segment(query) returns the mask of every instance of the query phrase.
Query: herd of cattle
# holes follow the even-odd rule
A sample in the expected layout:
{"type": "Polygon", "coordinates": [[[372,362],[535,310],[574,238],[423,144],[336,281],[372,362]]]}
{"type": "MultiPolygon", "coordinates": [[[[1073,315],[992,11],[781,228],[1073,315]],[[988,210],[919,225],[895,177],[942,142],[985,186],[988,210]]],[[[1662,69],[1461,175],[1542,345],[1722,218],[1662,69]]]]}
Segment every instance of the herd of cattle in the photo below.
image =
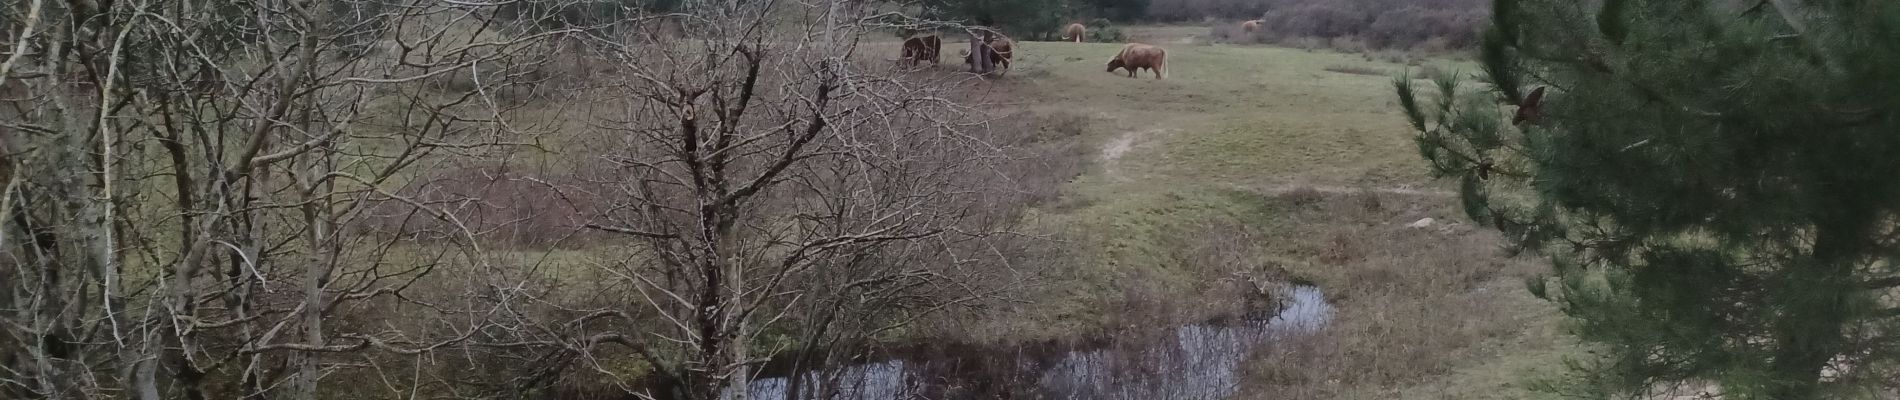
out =
{"type": "MultiPolygon", "coordinates": [[[[1151,70],[1157,80],[1167,78],[1167,52],[1160,47],[1139,43],[1128,43],[1112,58],[1107,62],[1107,72],[1114,72],[1118,69],[1126,69],[1128,78],[1135,78],[1141,69],[1151,70]]],[[[908,37],[903,43],[900,60],[914,65],[922,61],[941,63],[942,38],[935,34],[925,34],[908,37]]],[[[1008,69],[1013,56],[1014,42],[1002,35],[992,35],[982,48],[999,68],[1008,69]]],[[[1081,43],[1086,35],[1087,28],[1078,22],[1067,26],[1063,31],[1063,40],[1081,43]]],[[[1260,28],[1260,20],[1242,22],[1242,29],[1250,34],[1260,28]]],[[[973,63],[973,58],[968,50],[960,52],[966,64],[973,63]]]]}

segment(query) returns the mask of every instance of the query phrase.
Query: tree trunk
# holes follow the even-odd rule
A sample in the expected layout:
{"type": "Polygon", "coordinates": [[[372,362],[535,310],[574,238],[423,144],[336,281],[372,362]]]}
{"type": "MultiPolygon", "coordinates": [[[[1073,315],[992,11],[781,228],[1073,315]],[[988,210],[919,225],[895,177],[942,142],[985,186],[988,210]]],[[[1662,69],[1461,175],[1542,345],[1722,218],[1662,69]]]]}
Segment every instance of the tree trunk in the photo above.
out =
{"type": "MultiPolygon", "coordinates": [[[[750,374],[748,363],[749,353],[749,336],[747,320],[744,316],[737,316],[734,322],[734,331],[732,335],[735,340],[730,344],[732,347],[734,371],[729,387],[733,388],[733,395],[729,400],[743,400],[747,399],[750,374]]],[[[737,295],[742,291],[743,285],[734,285],[735,303],[739,302],[737,295]]],[[[739,268],[735,265],[735,272],[734,281],[739,282],[739,268]]]]}
{"type": "Polygon", "coordinates": [[[987,43],[988,32],[980,35],[972,35],[970,44],[971,72],[986,75],[993,72],[993,67],[989,58],[989,47],[987,43]]]}

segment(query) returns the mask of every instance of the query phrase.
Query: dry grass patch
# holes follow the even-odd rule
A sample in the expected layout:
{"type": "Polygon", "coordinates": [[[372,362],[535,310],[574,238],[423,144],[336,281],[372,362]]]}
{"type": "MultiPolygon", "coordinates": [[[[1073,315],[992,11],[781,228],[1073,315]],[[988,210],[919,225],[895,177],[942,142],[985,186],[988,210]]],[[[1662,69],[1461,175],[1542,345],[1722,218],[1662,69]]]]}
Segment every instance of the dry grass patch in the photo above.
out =
{"type": "Polygon", "coordinates": [[[1385,76],[1390,74],[1388,72],[1378,69],[1363,66],[1351,65],[1332,65],[1324,68],[1325,71],[1357,75],[1385,76]]]}
{"type": "Polygon", "coordinates": [[[1431,388],[1445,394],[1451,380],[1498,390],[1519,390],[1509,399],[1532,395],[1522,389],[1523,373],[1471,372],[1490,364],[1527,356],[1552,361],[1558,347],[1553,309],[1523,292],[1521,282],[1543,268],[1537,260],[1506,257],[1495,234],[1457,223],[1451,198],[1363,193],[1334,195],[1296,189],[1278,198],[1290,206],[1286,218],[1294,222],[1264,239],[1292,275],[1312,280],[1327,291],[1337,310],[1335,319],[1322,333],[1259,350],[1246,370],[1249,398],[1392,398],[1416,388],[1431,388]],[[1418,228],[1407,226],[1427,216],[1436,220],[1432,225],[1418,228]]]}

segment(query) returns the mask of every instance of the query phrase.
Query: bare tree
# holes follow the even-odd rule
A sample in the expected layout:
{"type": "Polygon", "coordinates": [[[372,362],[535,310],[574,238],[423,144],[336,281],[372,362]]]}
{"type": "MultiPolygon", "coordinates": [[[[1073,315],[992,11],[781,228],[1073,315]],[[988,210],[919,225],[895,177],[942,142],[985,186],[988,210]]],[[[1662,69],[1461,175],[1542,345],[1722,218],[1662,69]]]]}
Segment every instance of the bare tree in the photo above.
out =
{"type": "Polygon", "coordinates": [[[739,398],[766,358],[791,359],[791,396],[824,399],[847,389],[838,367],[933,312],[971,304],[1001,291],[1013,250],[995,232],[1014,223],[1002,155],[980,109],[961,103],[970,74],[900,74],[861,40],[888,18],[861,1],[689,2],[682,13],[645,14],[629,8],[626,18],[588,26],[548,23],[577,3],[398,0],[297,1],[23,0],[0,9],[0,291],[0,398],[102,398],[529,397],[622,348],[654,368],[659,385],[621,388],[650,396],[714,399],[734,387],[739,398]],[[497,195],[604,202],[561,209],[591,215],[568,227],[616,240],[588,248],[610,296],[562,296],[562,288],[589,282],[544,278],[509,246],[549,246],[582,233],[511,230],[543,215],[492,218],[497,195]],[[540,138],[583,111],[599,111],[586,148],[545,148],[540,138]],[[523,155],[586,160],[571,178],[509,171],[523,155]],[[550,85],[584,94],[559,99],[550,85]]]}
{"type": "Polygon", "coordinates": [[[487,328],[506,324],[485,316],[509,303],[508,291],[453,293],[433,298],[412,289],[445,265],[479,268],[484,260],[474,230],[446,244],[426,246],[357,228],[373,204],[406,204],[410,216],[461,225],[445,206],[398,194],[402,183],[460,158],[485,158],[532,139],[507,121],[521,105],[514,86],[534,79],[543,39],[566,32],[503,25],[488,6],[436,1],[27,1],[0,6],[0,39],[7,40],[0,70],[0,168],[7,175],[0,203],[0,338],[0,398],[230,398],[258,396],[316,398],[323,376],[368,369],[342,359],[357,354],[411,355],[468,343],[487,328]],[[346,310],[399,305],[420,311],[421,320],[349,314],[346,310]]]}
{"type": "Polygon", "coordinates": [[[682,13],[687,40],[648,46],[634,40],[607,40],[621,61],[612,104],[626,112],[600,121],[598,138],[616,145],[600,148],[602,190],[612,191],[612,207],[586,227],[631,239],[641,254],[604,265],[638,295],[615,313],[643,316],[616,335],[683,388],[682,393],[642,393],[648,396],[697,399],[742,398],[757,365],[781,351],[799,354],[790,382],[793,397],[826,397],[840,389],[835,379],[804,379],[872,340],[909,324],[922,315],[993,294],[969,283],[990,270],[969,265],[996,260],[982,243],[1001,219],[987,218],[982,199],[997,183],[994,168],[1002,153],[989,142],[979,114],[952,100],[968,75],[946,80],[902,75],[882,63],[859,63],[863,34],[879,27],[861,2],[826,1],[814,4],[763,0],[706,5],[682,13]]]}

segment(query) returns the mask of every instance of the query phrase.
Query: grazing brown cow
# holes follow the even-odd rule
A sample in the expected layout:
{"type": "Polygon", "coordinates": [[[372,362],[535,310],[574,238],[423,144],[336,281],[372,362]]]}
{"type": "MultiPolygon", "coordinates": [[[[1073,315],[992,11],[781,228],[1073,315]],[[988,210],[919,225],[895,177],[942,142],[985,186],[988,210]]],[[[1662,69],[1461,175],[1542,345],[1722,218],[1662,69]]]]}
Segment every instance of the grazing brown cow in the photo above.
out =
{"type": "Polygon", "coordinates": [[[1076,43],[1081,43],[1086,33],[1086,27],[1080,23],[1072,23],[1065,28],[1065,39],[1071,40],[1076,43]]]}
{"type": "Polygon", "coordinates": [[[999,37],[989,43],[991,51],[991,59],[999,66],[1006,69],[1010,67],[1010,63],[1013,55],[1013,41],[1004,37],[999,37]]]}
{"type": "Polygon", "coordinates": [[[1120,53],[1107,63],[1107,72],[1115,72],[1116,68],[1127,68],[1129,78],[1135,78],[1139,69],[1146,68],[1152,70],[1157,80],[1166,78],[1166,53],[1164,49],[1152,45],[1137,43],[1131,43],[1124,46],[1120,53]]]}
{"type": "MultiPolygon", "coordinates": [[[[1004,69],[1009,68],[1010,61],[1013,51],[1013,43],[1009,38],[998,36],[987,43],[986,47],[989,52],[989,57],[994,65],[1004,69]]],[[[964,55],[964,63],[969,64],[975,62],[967,50],[964,50],[959,52],[964,55]]]]}
{"type": "Polygon", "coordinates": [[[1241,26],[1244,32],[1249,34],[1254,33],[1260,30],[1262,26],[1262,20],[1250,20],[1242,23],[1241,26]]]}
{"type": "Polygon", "coordinates": [[[913,66],[922,60],[928,60],[934,63],[941,63],[941,40],[936,34],[907,38],[903,43],[901,59],[913,66]]]}

